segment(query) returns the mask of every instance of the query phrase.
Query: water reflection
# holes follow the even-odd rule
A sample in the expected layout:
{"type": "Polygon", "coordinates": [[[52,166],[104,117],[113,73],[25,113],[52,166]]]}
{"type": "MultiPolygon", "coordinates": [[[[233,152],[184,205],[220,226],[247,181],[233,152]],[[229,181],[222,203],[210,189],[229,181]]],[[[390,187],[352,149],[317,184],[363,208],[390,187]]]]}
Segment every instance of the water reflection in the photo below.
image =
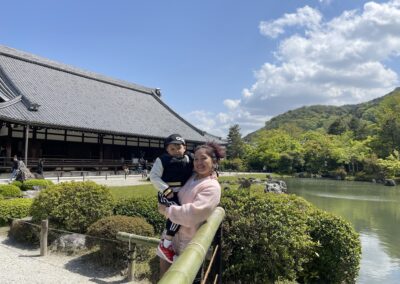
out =
{"type": "Polygon", "coordinates": [[[287,182],[289,191],[304,198],[318,207],[341,216],[352,224],[355,229],[359,232],[362,244],[362,254],[360,274],[357,283],[400,283],[400,248],[399,244],[400,234],[400,187],[387,187],[370,183],[352,182],[306,179],[288,179],[287,182]]]}
{"type": "Polygon", "coordinates": [[[380,241],[378,235],[372,232],[360,233],[360,237],[362,245],[362,252],[361,267],[359,277],[357,283],[386,283],[390,284],[399,283],[400,277],[400,273],[399,260],[393,259],[389,255],[385,253],[385,246],[380,241]]]}

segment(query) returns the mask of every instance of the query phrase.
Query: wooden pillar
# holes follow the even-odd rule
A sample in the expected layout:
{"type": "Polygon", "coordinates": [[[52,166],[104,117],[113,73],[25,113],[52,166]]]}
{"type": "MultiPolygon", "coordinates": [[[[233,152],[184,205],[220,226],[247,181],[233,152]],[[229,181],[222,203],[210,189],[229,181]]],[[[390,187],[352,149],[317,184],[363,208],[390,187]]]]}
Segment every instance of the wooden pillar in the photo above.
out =
{"type": "Polygon", "coordinates": [[[99,158],[102,163],[104,155],[103,142],[103,135],[99,134],[98,136],[99,142],[99,158]]]}
{"type": "Polygon", "coordinates": [[[25,128],[25,151],[24,156],[25,164],[28,168],[28,149],[29,133],[29,125],[26,125],[25,128]]]}
{"type": "Polygon", "coordinates": [[[11,159],[12,149],[11,141],[9,138],[6,143],[6,156],[8,160],[11,159]]]}

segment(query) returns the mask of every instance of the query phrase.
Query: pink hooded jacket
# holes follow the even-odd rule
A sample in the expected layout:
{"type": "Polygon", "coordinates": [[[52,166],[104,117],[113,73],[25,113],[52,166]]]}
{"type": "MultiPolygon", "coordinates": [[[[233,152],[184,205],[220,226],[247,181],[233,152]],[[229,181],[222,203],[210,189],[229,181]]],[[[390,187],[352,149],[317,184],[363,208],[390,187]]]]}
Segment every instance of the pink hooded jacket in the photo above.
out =
{"type": "Polygon", "coordinates": [[[193,175],[180,190],[178,194],[181,206],[173,205],[167,208],[164,215],[174,223],[181,225],[180,229],[173,239],[173,245],[176,252],[179,255],[191,240],[194,236],[198,229],[207,219],[218,205],[221,197],[221,188],[216,176],[210,176],[199,180],[195,180],[195,175],[193,175]]]}

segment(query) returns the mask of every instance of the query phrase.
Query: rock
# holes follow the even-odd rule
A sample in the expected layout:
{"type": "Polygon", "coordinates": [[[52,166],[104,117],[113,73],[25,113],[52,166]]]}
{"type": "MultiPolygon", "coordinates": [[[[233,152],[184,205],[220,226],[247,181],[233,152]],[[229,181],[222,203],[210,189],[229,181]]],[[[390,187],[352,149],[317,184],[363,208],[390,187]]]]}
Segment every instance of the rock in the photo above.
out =
{"type": "Polygon", "coordinates": [[[396,182],[392,179],[385,179],[384,181],[384,185],[387,186],[396,186],[396,182]]]}
{"type": "Polygon", "coordinates": [[[34,198],[38,195],[40,191],[38,190],[28,190],[23,192],[23,197],[26,198],[34,198]]]}
{"type": "Polygon", "coordinates": [[[75,234],[68,234],[60,236],[59,238],[54,241],[50,248],[52,250],[61,252],[65,252],[69,254],[73,254],[77,253],[82,250],[86,249],[86,240],[85,235],[79,234],[73,233],[75,234]]]}
{"type": "Polygon", "coordinates": [[[269,192],[280,193],[287,193],[287,186],[285,182],[281,180],[273,180],[267,182],[264,191],[265,193],[269,192]]]}

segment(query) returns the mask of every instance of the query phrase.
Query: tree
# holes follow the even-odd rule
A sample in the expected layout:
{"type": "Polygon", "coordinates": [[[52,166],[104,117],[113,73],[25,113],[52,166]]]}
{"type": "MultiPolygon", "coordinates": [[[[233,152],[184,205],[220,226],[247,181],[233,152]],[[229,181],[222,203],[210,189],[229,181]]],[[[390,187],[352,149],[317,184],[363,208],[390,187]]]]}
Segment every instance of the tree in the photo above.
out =
{"type": "Polygon", "coordinates": [[[337,118],[329,127],[328,130],[328,134],[337,135],[339,135],[343,133],[347,130],[347,125],[345,121],[341,118],[337,118]]]}
{"type": "Polygon", "coordinates": [[[242,158],[244,153],[244,143],[241,136],[239,124],[235,124],[229,128],[229,132],[227,138],[228,142],[227,149],[227,158],[232,159],[238,158],[242,158]]]}
{"type": "Polygon", "coordinates": [[[400,109],[400,96],[393,96],[385,99],[380,105],[378,109],[378,124],[379,128],[378,136],[380,144],[378,147],[377,152],[380,153],[381,157],[386,157],[391,154],[395,150],[399,151],[400,149],[400,109]]]}

